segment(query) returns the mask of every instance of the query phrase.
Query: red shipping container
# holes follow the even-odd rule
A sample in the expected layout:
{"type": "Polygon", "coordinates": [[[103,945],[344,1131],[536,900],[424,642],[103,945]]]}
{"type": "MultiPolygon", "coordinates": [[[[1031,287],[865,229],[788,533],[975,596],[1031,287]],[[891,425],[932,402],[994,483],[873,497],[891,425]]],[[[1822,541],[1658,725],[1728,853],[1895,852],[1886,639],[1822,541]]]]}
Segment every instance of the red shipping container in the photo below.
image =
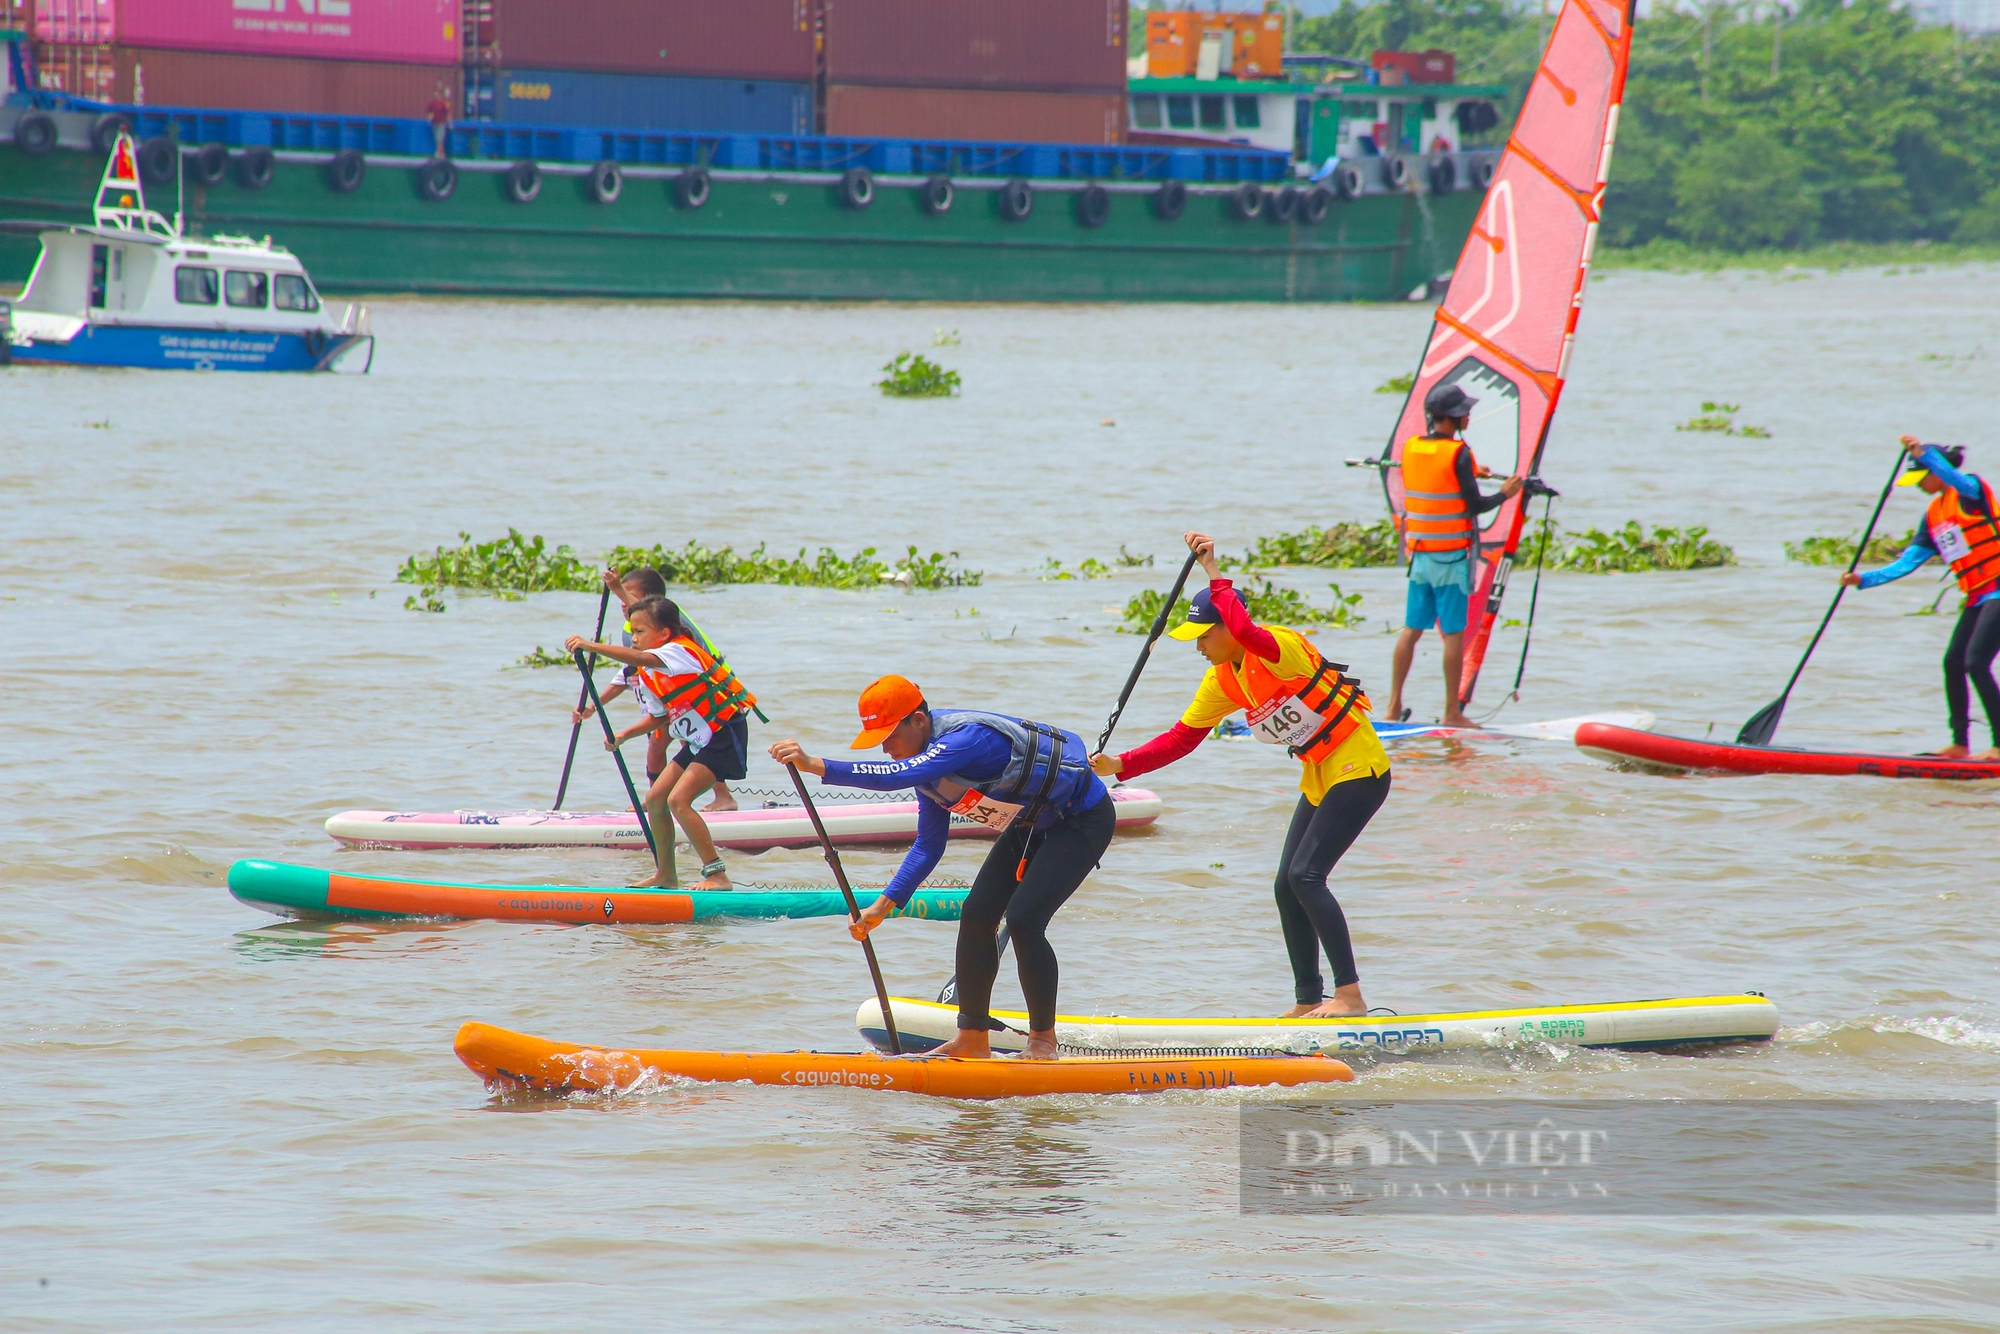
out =
{"type": "Polygon", "coordinates": [[[494,0],[494,34],[504,66],[586,72],[745,78],[755,80],[810,81],[816,76],[811,0],[494,0]]]}
{"type": "Polygon", "coordinates": [[[1371,54],[1371,67],[1384,77],[1381,82],[1391,83],[1390,71],[1400,75],[1400,82],[1427,84],[1450,84],[1455,80],[1455,54],[1441,49],[1429,49],[1421,52],[1409,52],[1378,50],[1371,54]]]}
{"type": "Polygon", "coordinates": [[[338,61],[123,47],[115,48],[116,102],[151,106],[220,108],[348,116],[422,118],[441,83],[452,106],[461,106],[462,76],[459,66],[423,66],[405,62],[338,61]]]}
{"type": "Polygon", "coordinates": [[[826,0],[826,76],[829,83],[903,87],[984,88],[1048,91],[1124,91],[1127,55],[1127,0],[826,0]]]}
{"type": "MultiPolygon", "coordinates": [[[[461,61],[460,0],[114,0],[116,41],[126,46],[440,65],[461,61]]],[[[68,0],[74,6],[90,0],[68,0]]]]}
{"type": "Polygon", "coordinates": [[[1101,145],[1116,145],[1124,142],[1126,101],[1123,93],[1066,93],[828,85],[826,101],[826,134],[838,137],[903,138],[1101,145]]]}
{"type": "Polygon", "coordinates": [[[33,5],[32,34],[37,41],[60,44],[109,44],[115,40],[116,0],[39,0],[33,5]]]}

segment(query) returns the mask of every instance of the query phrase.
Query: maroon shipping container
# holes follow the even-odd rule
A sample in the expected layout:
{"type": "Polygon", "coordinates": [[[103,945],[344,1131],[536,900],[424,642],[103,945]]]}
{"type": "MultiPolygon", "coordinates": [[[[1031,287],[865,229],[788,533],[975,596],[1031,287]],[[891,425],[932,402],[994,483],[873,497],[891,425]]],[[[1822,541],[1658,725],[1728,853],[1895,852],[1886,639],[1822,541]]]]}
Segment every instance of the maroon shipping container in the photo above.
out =
{"type": "Polygon", "coordinates": [[[829,84],[916,87],[986,88],[1047,91],[1124,91],[1127,70],[1127,0],[825,0],[826,76],[829,84]]]}
{"type": "Polygon", "coordinates": [[[461,105],[462,76],[459,67],[245,55],[122,47],[115,49],[116,101],[140,105],[203,107],[356,116],[422,118],[440,83],[453,107],[461,105]]]}
{"type": "Polygon", "coordinates": [[[1382,83],[1452,84],[1455,74],[1455,54],[1449,51],[1433,48],[1418,52],[1378,50],[1371,53],[1371,67],[1383,76],[1382,83]]]}
{"type": "Polygon", "coordinates": [[[826,100],[826,134],[833,136],[1115,145],[1124,141],[1126,102],[1123,92],[1066,93],[828,85],[826,100]]]}
{"type": "Polygon", "coordinates": [[[816,71],[810,0],[493,0],[494,20],[490,31],[505,67],[591,72],[743,78],[752,80],[811,81],[816,71]]]}

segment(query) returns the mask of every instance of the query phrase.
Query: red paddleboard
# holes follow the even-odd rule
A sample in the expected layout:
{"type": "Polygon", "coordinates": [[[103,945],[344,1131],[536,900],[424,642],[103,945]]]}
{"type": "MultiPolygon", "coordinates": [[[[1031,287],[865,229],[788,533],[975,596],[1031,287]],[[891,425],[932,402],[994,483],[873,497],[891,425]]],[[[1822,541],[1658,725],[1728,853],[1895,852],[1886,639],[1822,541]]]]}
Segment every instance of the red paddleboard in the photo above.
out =
{"type": "Polygon", "coordinates": [[[1679,772],[1853,776],[1946,780],[2000,780],[2000,762],[1858,752],[1819,751],[1696,740],[1596,723],[1585,723],[1577,729],[1575,743],[1581,751],[1596,758],[1679,772]]]}

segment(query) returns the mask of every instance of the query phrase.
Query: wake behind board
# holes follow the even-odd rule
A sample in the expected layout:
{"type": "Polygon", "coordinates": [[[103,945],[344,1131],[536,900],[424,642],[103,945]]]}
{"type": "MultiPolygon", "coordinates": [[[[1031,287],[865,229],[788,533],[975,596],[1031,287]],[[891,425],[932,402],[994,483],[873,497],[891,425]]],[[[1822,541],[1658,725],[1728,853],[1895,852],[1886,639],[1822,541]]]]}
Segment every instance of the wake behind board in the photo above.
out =
{"type": "Polygon", "coordinates": [[[1435,737],[1463,738],[1500,737],[1524,740],[1572,742],[1581,727],[1587,724],[1610,725],[1642,731],[1650,730],[1656,720],[1651,713],[1637,711],[1598,713],[1525,724],[1476,726],[1469,728],[1451,727],[1439,723],[1399,722],[1374,722],[1377,737],[1385,743],[1435,737]]]}
{"type": "Polygon", "coordinates": [[[1151,1058],[1121,1055],[1040,1061],[893,1057],[872,1053],[772,1053],[615,1049],[559,1043],[477,1023],[465,1023],[458,1032],[453,1047],[459,1058],[491,1087],[561,1093],[621,1091],[660,1078],[802,1087],[832,1086],[975,1099],[1062,1094],[1146,1093],[1268,1085],[1291,1087],[1350,1081],[1354,1074],[1345,1063],[1323,1056],[1241,1054],[1192,1058],[1151,1058]]]}
{"type": "MultiPolygon", "coordinates": [[[[1057,1015],[1055,1032],[1063,1049],[1138,1053],[1151,1048],[1195,1052],[1218,1047],[1305,1051],[1373,1051],[1397,1054],[1491,1048],[1526,1041],[1621,1049],[1667,1048],[1770,1040],[1779,1027],[1776,1006],[1759,994],[1728,995],[1584,1005],[1545,1006],[1461,1012],[1316,1019],[1248,1017],[1141,1018],[1057,1015]]],[[[890,1002],[905,1049],[927,1050],[956,1034],[957,1007],[894,996],[890,1002]]],[[[990,1034],[994,1050],[1019,1051],[1026,1041],[1027,1014],[994,1009],[991,1016],[1009,1028],[990,1034]]],[[[863,1037],[876,1047],[887,1048],[879,1004],[872,996],[857,1010],[856,1023],[863,1037]]]]}
{"type": "MultiPolygon", "coordinates": [[[[285,917],[374,919],[411,917],[559,922],[666,923],[729,917],[760,918],[802,918],[847,915],[845,899],[837,888],[740,889],[732,891],[675,891],[552,885],[482,885],[353,875],[270,861],[238,860],[227,873],[230,892],[242,902],[285,917]]],[[[967,892],[964,888],[920,888],[896,915],[956,921],[967,892]]],[[[875,890],[860,890],[864,903],[873,901],[875,890]]]]}
{"type": "MultiPolygon", "coordinates": [[[[644,849],[647,841],[632,811],[505,811],[401,812],[354,809],[327,819],[326,832],[345,846],[378,850],[409,850],[447,848],[517,849],[549,847],[606,847],[644,849]]],[[[742,851],[817,846],[817,836],[802,807],[792,805],[702,814],[717,846],[742,851]]],[[[919,805],[915,800],[899,802],[827,802],[817,806],[832,842],[840,846],[910,842],[916,837],[919,805]]],[[[1119,833],[1145,827],[1157,820],[1164,806],[1155,792],[1119,787],[1111,791],[1119,833]]],[[[994,830],[961,816],[952,817],[951,837],[994,837],[994,830]]]]}
{"type": "Polygon", "coordinates": [[[1925,756],[1819,751],[1707,741],[1663,735],[1592,723],[1578,729],[1574,744],[1584,753],[1598,759],[1659,772],[1848,776],[1967,781],[2000,780],[2000,762],[1925,756]]]}

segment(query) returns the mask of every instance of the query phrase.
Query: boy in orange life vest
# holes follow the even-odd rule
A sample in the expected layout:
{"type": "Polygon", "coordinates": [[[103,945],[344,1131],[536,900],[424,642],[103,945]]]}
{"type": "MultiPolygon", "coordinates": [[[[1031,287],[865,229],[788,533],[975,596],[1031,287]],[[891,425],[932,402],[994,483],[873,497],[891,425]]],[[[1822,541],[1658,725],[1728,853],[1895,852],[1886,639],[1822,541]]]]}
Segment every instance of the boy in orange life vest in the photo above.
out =
{"type": "Polygon", "coordinates": [[[1914,463],[1898,485],[1916,485],[1932,497],[1924,521],[1910,544],[1893,564],[1862,574],[1844,573],[1842,584],[1869,589],[1908,575],[1936,556],[1946,561],[1956,578],[1965,600],[1943,661],[1952,743],[1935,753],[1942,757],[2000,760],[2000,685],[1996,685],[1993,663],[2000,650],[2000,509],[1993,487],[1977,476],[1960,472],[1964,459],[1963,447],[1926,445],[1907,433],[1899,438],[1914,463]],[[1967,678],[1979,696],[1989,727],[1991,748],[1972,758],[1967,678]]]}
{"type": "Polygon", "coordinates": [[[1184,536],[1210,579],[1209,587],[1195,596],[1186,623],[1170,632],[1176,639],[1192,639],[1211,665],[1181,721],[1151,741],[1119,756],[1093,755],[1090,765],[1100,776],[1130,778],[1163,767],[1194,750],[1216,725],[1239,708],[1245,710],[1255,738],[1283,746],[1302,762],[1301,795],[1286,835],[1275,884],[1277,907],[1295,979],[1295,1003],[1284,1017],[1323,1017],[1367,1014],[1344,913],[1328,887],[1328,874],[1383,804],[1391,784],[1389,760],[1368,719],[1368,702],[1358,683],[1293,630],[1255,624],[1230,581],[1221,576],[1211,537],[1191,532],[1184,536]],[[1328,999],[1318,963],[1322,946],[1333,969],[1334,995],[1328,999]]]}
{"type": "Polygon", "coordinates": [[[1473,585],[1473,554],[1477,538],[1477,515],[1493,509],[1523,488],[1523,478],[1510,476],[1496,495],[1482,495],[1475,479],[1494,475],[1478,463],[1462,437],[1477,401],[1455,383],[1434,386],[1426,396],[1427,435],[1407,441],[1400,460],[1406,499],[1404,533],[1409,560],[1405,623],[1393,651],[1393,672],[1387,719],[1400,722],[1406,715],[1401,696],[1422,633],[1436,624],[1443,644],[1446,703],[1440,721],[1447,726],[1471,727],[1460,697],[1464,629],[1473,585]]]}
{"type": "Polygon", "coordinates": [[[678,606],[666,598],[648,598],[628,610],[634,643],[631,648],[594,642],[572,635],[564,645],[569,652],[594,652],[635,667],[645,688],[665,706],[665,717],[650,717],[607,741],[607,748],[663,725],[684,744],[652,784],[644,801],[655,832],[657,875],[633,887],[677,888],[671,820],[677,821],[703,862],[703,879],[692,888],[719,891],[733,888],[706,824],[692,804],[720,777],[742,780],[747,770],[747,721],[756,700],[726,665],[703,648],[680,618],[678,606]]]}

